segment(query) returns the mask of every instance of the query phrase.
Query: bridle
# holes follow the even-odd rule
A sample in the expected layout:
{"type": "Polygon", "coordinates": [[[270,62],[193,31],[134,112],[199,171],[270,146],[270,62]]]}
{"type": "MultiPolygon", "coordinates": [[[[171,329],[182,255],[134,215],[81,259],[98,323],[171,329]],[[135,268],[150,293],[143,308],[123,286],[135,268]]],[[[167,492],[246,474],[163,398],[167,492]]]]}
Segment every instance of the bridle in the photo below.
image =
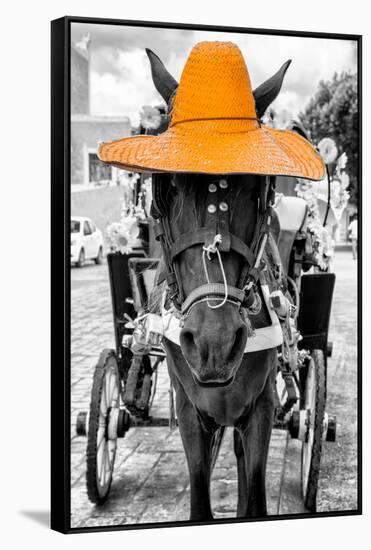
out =
{"type": "Polygon", "coordinates": [[[174,240],[171,231],[168,206],[164,189],[163,174],[152,174],[152,201],[151,214],[154,220],[154,233],[156,240],[160,241],[162,249],[169,297],[180,316],[184,319],[197,304],[205,301],[211,309],[215,309],[229,302],[241,308],[249,308],[254,305],[256,286],[260,275],[265,266],[262,258],[270,229],[274,191],[274,179],[266,175],[260,189],[258,204],[257,220],[252,240],[249,246],[229,231],[230,212],[228,201],[229,185],[228,176],[220,176],[216,183],[211,183],[208,188],[206,220],[204,226],[182,234],[174,240]],[[184,296],[184,292],[179,270],[179,255],[192,246],[202,246],[205,277],[207,282],[191,291],[188,296],[184,296]],[[233,251],[242,256],[244,262],[237,286],[227,285],[221,254],[233,251]],[[216,253],[223,276],[223,283],[210,283],[207,267],[207,263],[216,253]],[[213,306],[210,302],[217,302],[213,306]]]}

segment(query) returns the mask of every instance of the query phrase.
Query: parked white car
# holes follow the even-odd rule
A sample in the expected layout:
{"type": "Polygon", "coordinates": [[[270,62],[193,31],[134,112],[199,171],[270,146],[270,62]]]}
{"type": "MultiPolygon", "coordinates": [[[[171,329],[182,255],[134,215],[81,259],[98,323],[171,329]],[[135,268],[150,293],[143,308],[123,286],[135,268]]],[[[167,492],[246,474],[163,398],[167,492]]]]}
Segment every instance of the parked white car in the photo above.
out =
{"type": "Polygon", "coordinates": [[[102,233],[89,218],[83,217],[74,217],[71,218],[71,264],[74,263],[79,267],[83,266],[86,260],[94,260],[96,264],[101,264],[103,260],[103,238],[102,233]]]}

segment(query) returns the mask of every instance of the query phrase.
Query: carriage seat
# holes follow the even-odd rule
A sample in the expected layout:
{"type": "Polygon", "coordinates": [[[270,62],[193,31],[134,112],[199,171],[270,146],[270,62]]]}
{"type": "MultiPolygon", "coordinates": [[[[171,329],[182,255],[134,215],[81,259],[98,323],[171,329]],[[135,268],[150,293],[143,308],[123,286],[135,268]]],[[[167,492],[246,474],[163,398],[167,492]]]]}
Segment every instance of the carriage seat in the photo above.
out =
{"type": "Polygon", "coordinates": [[[307,221],[308,207],[306,201],[303,199],[298,197],[279,195],[274,205],[274,209],[278,217],[279,223],[279,230],[277,243],[281,259],[282,266],[287,274],[288,271],[291,253],[294,242],[298,232],[305,230],[307,221]]]}

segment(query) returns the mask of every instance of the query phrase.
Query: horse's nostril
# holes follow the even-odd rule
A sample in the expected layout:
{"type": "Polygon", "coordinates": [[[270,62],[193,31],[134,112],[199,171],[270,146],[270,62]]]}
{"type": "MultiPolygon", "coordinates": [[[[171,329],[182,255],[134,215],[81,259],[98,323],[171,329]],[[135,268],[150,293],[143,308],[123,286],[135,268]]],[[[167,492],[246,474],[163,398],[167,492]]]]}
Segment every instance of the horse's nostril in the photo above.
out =
{"type": "Polygon", "coordinates": [[[182,332],[182,341],[184,346],[190,348],[195,345],[194,336],[192,332],[188,330],[182,332]]]}

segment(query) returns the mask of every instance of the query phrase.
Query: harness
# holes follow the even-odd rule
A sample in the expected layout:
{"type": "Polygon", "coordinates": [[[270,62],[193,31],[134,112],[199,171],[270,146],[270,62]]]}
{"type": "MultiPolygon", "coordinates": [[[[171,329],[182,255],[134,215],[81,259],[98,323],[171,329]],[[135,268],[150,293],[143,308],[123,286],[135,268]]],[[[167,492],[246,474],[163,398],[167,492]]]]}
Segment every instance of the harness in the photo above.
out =
{"type": "Polygon", "coordinates": [[[166,181],[163,174],[152,174],[152,201],[151,214],[154,220],[154,233],[156,240],[160,241],[163,253],[168,291],[168,296],[182,318],[186,318],[194,307],[201,302],[206,302],[210,308],[215,309],[229,302],[240,308],[249,308],[254,305],[256,285],[265,266],[262,258],[270,229],[274,196],[274,180],[266,175],[260,189],[257,220],[252,240],[249,246],[229,230],[230,212],[228,197],[230,187],[227,176],[221,177],[217,183],[209,183],[207,201],[208,202],[205,225],[194,230],[182,234],[174,240],[171,231],[166,194],[166,181]],[[179,270],[179,255],[192,246],[202,246],[203,260],[206,282],[193,290],[185,297],[179,270]],[[243,265],[237,286],[230,286],[226,279],[221,254],[233,251],[243,257],[243,265]],[[223,283],[210,282],[207,265],[214,255],[217,256],[223,277],[223,283]]]}

